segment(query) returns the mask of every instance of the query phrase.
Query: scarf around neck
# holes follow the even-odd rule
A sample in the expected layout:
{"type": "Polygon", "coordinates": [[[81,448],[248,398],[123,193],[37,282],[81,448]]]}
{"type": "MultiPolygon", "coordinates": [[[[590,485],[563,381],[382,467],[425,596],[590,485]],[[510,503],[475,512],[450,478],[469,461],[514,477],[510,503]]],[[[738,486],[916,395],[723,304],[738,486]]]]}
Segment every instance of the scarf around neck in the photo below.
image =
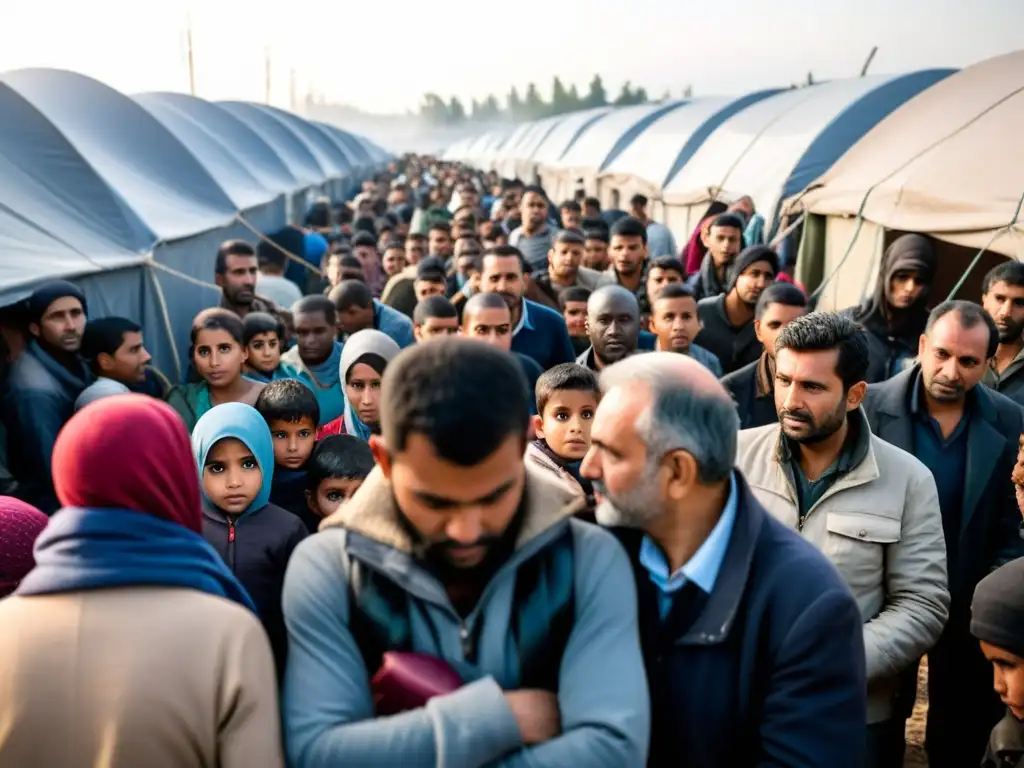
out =
{"type": "Polygon", "coordinates": [[[176,523],[132,510],[71,507],[65,507],[55,515],[37,541],[35,550],[36,566],[22,581],[14,594],[21,595],[38,595],[135,586],[154,586],[187,588],[230,600],[256,612],[255,606],[248,594],[213,548],[198,534],[176,523]]]}

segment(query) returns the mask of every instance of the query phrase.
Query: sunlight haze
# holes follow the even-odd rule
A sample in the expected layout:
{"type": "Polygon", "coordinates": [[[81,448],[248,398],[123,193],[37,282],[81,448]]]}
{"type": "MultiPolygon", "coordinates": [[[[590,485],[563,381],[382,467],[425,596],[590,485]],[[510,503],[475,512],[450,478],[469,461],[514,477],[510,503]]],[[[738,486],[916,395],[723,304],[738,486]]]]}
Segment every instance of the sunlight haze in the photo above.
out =
{"type": "Polygon", "coordinates": [[[645,87],[652,98],[679,94],[690,83],[695,94],[734,93],[803,81],[811,70],[817,80],[857,75],[873,44],[880,47],[871,72],[900,72],[933,66],[961,66],[1020,47],[1024,25],[1024,1],[984,0],[974,4],[944,0],[782,0],[773,5],[734,0],[725,7],[679,0],[596,0],[558,3],[526,0],[504,5],[458,0],[428,3],[399,0],[389,3],[318,0],[290,3],[250,0],[164,1],[96,0],[85,3],[0,3],[0,71],[28,67],[64,68],[92,76],[126,93],[162,90],[189,91],[186,21],[191,17],[197,95],[209,99],[265,100],[266,51],[271,59],[271,102],[288,107],[293,69],[297,98],[311,91],[324,99],[381,114],[415,109],[426,91],[459,96],[466,105],[493,92],[502,100],[513,83],[522,92],[531,80],[547,95],[554,74],[583,91],[595,72],[601,73],[611,98],[626,80],[645,87]]]}

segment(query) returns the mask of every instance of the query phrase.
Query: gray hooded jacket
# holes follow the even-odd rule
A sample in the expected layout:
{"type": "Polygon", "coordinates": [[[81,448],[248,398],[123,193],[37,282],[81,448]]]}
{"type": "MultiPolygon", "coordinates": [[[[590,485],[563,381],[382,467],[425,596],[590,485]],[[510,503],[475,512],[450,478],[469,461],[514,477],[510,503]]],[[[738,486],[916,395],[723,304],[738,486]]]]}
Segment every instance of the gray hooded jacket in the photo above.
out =
{"type": "Polygon", "coordinates": [[[398,519],[391,486],[376,467],[354,498],[295,550],[286,575],[283,604],[289,639],[289,655],[283,693],[283,711],[289,764],[296,767],[373,765],[379,768],[475,768],[486,765],[507,768],[586,766],[590,768],[638,768],[646,763],[650,722],[648,693],[638,635],[635,588],[627,556],[608,532],[568,517],[570,496],[557,484],[527,466],[525,515],[513,556],[494,575],[471,614],[462,622],[440,582],[413,557],[413,543],[398,519]],[[511,637],[510,621],[517,568],[558,539],[572,525],[574,578],[573,623],[558,672],[558,696],[562,722],[562,735],[540,745],[526,746],[502,691],[516,688],[518,658],[511,637]],[[454,692],[431,699],[425,707],[387,717],[375,717],[365,660],[350,631],[348,575],[352,558],[401,585],[409,597],[413,650],[442,657],[468,682],[454,692]],[[475,665],[465,662],[461,632],[472,631],[478,639],[475,665]]]}

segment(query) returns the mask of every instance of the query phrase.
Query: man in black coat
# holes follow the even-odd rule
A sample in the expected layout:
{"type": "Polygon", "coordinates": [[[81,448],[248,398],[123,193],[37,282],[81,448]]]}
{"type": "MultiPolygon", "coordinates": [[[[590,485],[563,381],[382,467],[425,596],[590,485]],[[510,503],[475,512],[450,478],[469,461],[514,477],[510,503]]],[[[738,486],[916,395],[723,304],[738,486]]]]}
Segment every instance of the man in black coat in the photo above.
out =
{"type": "MultiPolygon", "coordinates": [[[[938,490],[946,543],[951,604],[949,621],[936,647],[929,654],[929,714],[926,740],[931,768],[958,768],[978,763],[990,732],[1003,711],[991,688],[991,671],[969,631],[970,603],[976,584],[995,567],[1024,554],[1024,543],[1020,536],[1020,517],[1010,476],[1016,463],[1019,436],[1024,430],[1024,412],[1011,399],[979,385],[997,345],[998,335],[991,318],[977,305],[963,300],[943,303],[931,312],[919,343],[918,364],[885,382],[869,386],[862,408],[877,436],[917,457],[932,471],[938,490]]],[[[913,703],[913,681],[908,678],[903,691],[903,714],[908,715],[913,703]]]]}

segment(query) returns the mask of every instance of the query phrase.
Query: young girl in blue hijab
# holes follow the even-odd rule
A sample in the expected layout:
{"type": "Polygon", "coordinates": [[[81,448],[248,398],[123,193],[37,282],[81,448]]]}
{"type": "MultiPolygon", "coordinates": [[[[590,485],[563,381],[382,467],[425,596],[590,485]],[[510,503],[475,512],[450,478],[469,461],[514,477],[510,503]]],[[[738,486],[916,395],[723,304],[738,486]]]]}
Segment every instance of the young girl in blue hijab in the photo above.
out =
{"type": "Polygon", "coordinates": [[[192,433],[192,446],[203,496],[203,536],[221,556],[252,597],[271,644],[279,674],[283,671],[287,645],[281,602],[285,570],[293,549],[307,534],[305,526],[295,515],[269,503],[273,476],[274,456],[271,434],[263,417],[251,406],[240,403],[226,403],[212,408],[199,419],[192,433]]]}

